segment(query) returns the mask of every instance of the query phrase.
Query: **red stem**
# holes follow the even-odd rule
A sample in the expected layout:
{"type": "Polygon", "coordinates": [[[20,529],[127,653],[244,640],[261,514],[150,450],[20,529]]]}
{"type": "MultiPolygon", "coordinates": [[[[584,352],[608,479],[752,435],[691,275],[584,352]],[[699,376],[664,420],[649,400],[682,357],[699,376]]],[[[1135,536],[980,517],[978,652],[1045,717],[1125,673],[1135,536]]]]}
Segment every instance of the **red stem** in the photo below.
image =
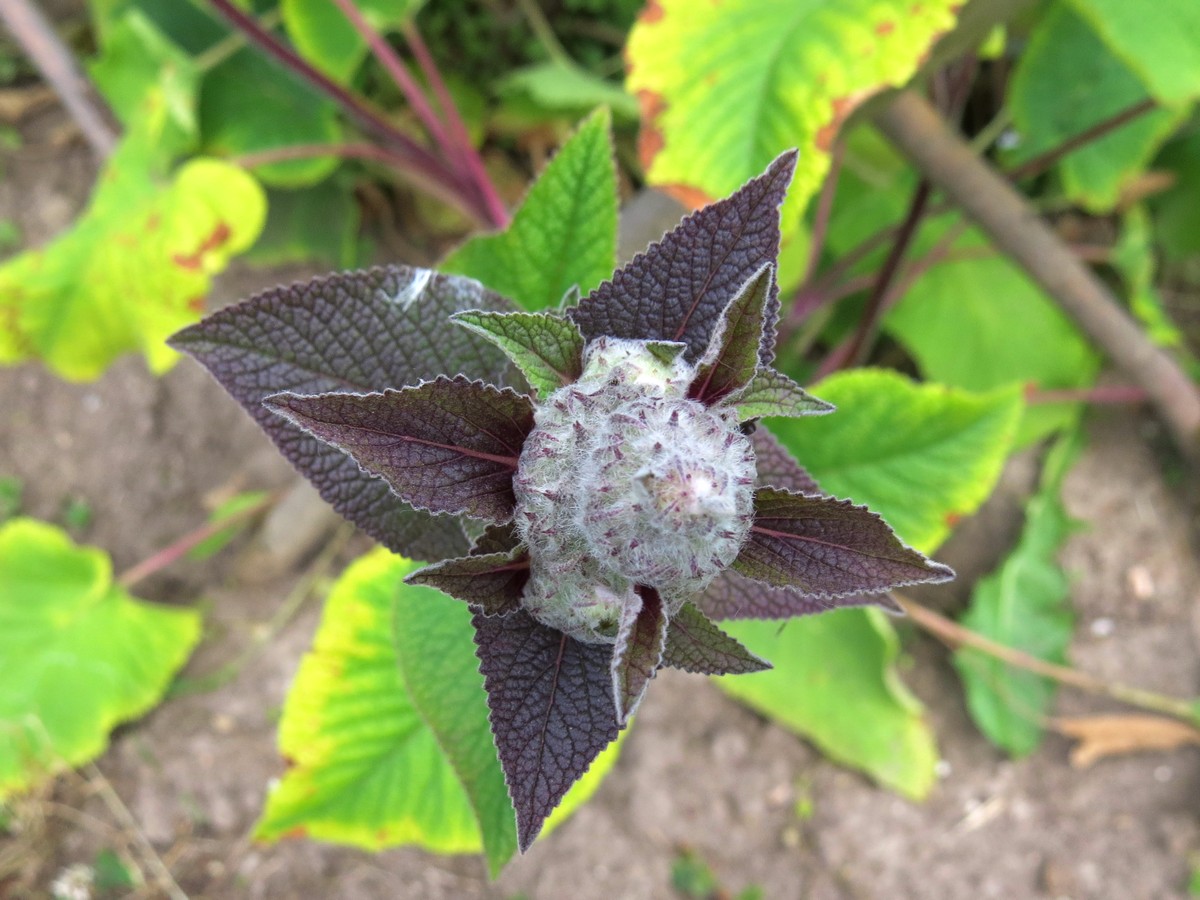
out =
{"type": "Polygon", "coordinates": [[[217,534],[243,521],[259,514],[279,500],[278,493],[265,497],[260,501],[218,521],[211,522],[186,534],[171,544],[122,573],[116,581],[120,586],[127,589],[167,566],[177,561],[197,545],[217,534]]]}
{"type": "Polygon", "coordinates": [[[423,125],[431,139],[444,150],[449,150],[450,144],[441,122],[403,62],[383,37],[365,19],[352,0],[332,0],[343,15],[363,38],[374,55],[403,93],[407,102],[423,125]]]}
{"type": "Polygon", "coordinates": [[[458,150],[461,161],[469,175],[493,227],[500,229],[506,228],[510,220],[510,215],[470,138],[469,132],[430,52],[415,26],[409,22],[403,29],[406,40],[432,90],[450,131],[452,142],[450,146],[458,150]]]}

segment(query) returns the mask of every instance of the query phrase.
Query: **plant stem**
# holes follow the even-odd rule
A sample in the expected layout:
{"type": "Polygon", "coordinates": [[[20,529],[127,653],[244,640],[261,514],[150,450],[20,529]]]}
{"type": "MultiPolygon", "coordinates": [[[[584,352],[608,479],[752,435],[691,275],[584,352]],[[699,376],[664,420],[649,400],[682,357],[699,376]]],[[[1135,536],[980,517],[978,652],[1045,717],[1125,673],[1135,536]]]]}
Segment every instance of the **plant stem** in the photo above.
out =
{"type": "Polygon", "coordinates": [[[1010,183],[979,159],[960,136],[953,133],[920,94],[904,89],[876,116],[876,125],[915,165],[989,235],[993,243],[1031,276],[1133,380],[1146,389],[1170,429],[1180,451],[1193,462],[1200,461],[1200,392],[1172,357],[1154,344],[1121,308],[1105,284],[1081,262],[1010,183]]]}
{"type": "Polygon", "coordinates": [[[375,161],[396,166],[398,161],[403,159],[384,147],[372,144],[297,144],[266,149],[228,158],[228,161],[244,168],[253,168],[283,162],[325,156],[333,156],[345,159],[357,159],[375,161]]]}
{"type": "Polygon", "coordinates": [[[177,561],[194,547],[215,535],[231,527],[262,513],[279,499],[278,494],[271,494],[254,504],[244,508],[218,521],[210,522],[188,533],[143,561],[128,569],[118,577],[117,582],[121,587],[128,589],[153,574],[177,561]]]}
{"type": "Polygon", "coordinates": [[[471,140],[469,132],[428,47],[413,23],[409,21],[403,29],[405,39],[432,90],[449,130],[453,148],[457,150],[460,160],[478,195],[489,224],[495,229],[506,228],[510,220],[509,213],[471,140]]]}
{"type": "Polygon", "coordinates": [[[843,141],[836,140],[831,150],[830,165],[822,186],[815,211],[805,275],[806,282],[812,281],[822,254],[826,239],[839,177],[845,154],[845,145],[843,141]]]}
{"type": "MultiPolygon", "coordinates": [[[[901,225],[895,224],[880,229],[870,235],[843,256],[818,280],[814,281],[810,273],[809,283],[798,292],[792,308],[798,309],[802,307],[809,312],[829,301],[826,296],[856,265],[898,233],[901,225]]],[[[1005,173],[1009,181],[1030,178],[1049,169],[1062,157],[1090,141],[1096,140],[1152,108],[1153,102],[1143,101],[1066,140],[1061,144],[1005,173]]],[[[982,153],[1009,122],[1010,116],[1002,111],[971,144],[973,152],[982,153]]],[[[932,218],[954,210],[956,205],[951,201],[940,201],[930,205],[926,212],[927,217],[932,218]]],[[[832,299],[845,295],[840,293],[832,299]]]]}
{"type": "Polygon", "coordinates": [[[1135,104],[1118,113],[1075,135],[1047,151],[1028,160],[1006,173],[1009,180],[1016,181],[1035,176],[1049,169],[1062,158],[1077,149],[1099,138],[1156,108],[1155,102],[1149,98],[1135,104]]]}
{"type": "Polygon", "coordinates": [[[437,156],[390,123],[383,115],[316,69],[230,0],[210,0],[212,6],[249,40],[294,74],[335,102],[363,128],[395,151],[397,167],[417,181],[421,186],[483,223],[490,223],[490,216],[470,190],[437,156]]]}
{"type": "Polygon", "coordinates": [[[1081,690],[1090,693],[1105,696],[1128,705],[1171,716],[1195,725],[1200,724],[1200,710],[1194,702],[1114,682],[1107,682],[1072,668],[1048,662],[1018,649],[1007,646],[966,628],[915,601],[896,592],[890,593],[917,625],[952,647],[967,647],[986,654],[1006,664],[1081,690]]]}
{"type": "Polygon", "coordinates": [[[418,85],[412,77],[404,63],[383,37],[365,19],[352,0],[332,0],[338,9],[365,41],[371,52],[400,89],[408,104],[422,124],[432,141],[446,151],[451,149],[441,122],[418,85]]]}
{"type": "Polygon", "coordinates": [[[928,179],[921,179],[914,191],[905,218],[902,222],[893,245],[881,269],[858,326],[845,352],[843,364],[860,364],[864,361],[884,310],[889,291],[898,272],[904,256],[915,237],[922,219],[927,209],[932,187],[928,179]]]}
{"type": "Polygon", "coordinates": [[[118,137],[95,98],[89,82],[79,68],[73,56],[39,8],[29,0],[0,0],[0,19],[50,86],[54,89],[67,111],[98,158],[105,160],[114,150],[118,137]]]}

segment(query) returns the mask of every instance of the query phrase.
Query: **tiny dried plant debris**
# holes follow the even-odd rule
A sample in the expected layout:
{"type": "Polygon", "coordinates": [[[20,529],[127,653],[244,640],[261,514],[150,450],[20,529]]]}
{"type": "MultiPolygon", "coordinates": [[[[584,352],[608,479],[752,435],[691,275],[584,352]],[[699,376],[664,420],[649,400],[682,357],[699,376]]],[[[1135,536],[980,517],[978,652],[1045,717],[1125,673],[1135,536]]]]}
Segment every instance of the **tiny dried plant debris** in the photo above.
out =
{"type": "Polygon", "coordinates": [[[495,743],[516,813],[519,845],[527,849],[565,793],[628,722],[660,667],[705,674],[749,673],[770,667],[715,624],[720,618],[784,618],[879,600],[880,593],[898,585],[946,580],[954,573],[903,544],[880,517],[850,501],[827,496],[757,421],[760,417],[826,414],[834,410],[771,366],[778,301],[773,269],[779,246],[779,209],[796,160],[789,152],[733,195],[697,212],[582,299],[568,296],[558,312],[524,312],[468,279],[400,267],[346,274],[263,294],[180,333],[174,344],[196,356],[263,425],[296,466],[345,514],[396,552],[438,561],[408,576],[470,604],[495,743]],[[482,535],[468,543],[463,518],[483,523],[482,535]],[[529,391],[500,382],[515,365],[529,391]]]}

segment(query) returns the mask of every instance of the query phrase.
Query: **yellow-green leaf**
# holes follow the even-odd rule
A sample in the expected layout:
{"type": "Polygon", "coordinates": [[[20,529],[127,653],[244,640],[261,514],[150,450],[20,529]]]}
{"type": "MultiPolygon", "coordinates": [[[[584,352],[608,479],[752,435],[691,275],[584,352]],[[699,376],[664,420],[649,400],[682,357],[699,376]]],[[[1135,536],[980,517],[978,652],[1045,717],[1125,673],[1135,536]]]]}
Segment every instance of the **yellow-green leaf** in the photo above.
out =
{"type": "Polygon", "coordinates": [[[111,729],[143,714],[160,701],[176,671],[183,665],[200,636],[200,618],[196,611],[145,604],[113,584],[110,559],[98,548],[76,546],[61,529],[30,519],[16,518],[0,526],[0,718],[0,797],[36,784],[42,776],[95,759],[105,749],[111,729]]]}

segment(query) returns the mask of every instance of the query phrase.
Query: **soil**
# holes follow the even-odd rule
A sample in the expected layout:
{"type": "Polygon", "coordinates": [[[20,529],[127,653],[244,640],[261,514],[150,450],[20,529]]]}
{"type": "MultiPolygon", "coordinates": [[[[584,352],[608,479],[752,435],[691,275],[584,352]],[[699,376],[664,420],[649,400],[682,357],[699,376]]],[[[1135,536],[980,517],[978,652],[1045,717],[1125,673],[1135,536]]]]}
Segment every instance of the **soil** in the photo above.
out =
{"type": "MultiPolygon", "coordinates": [[[[943,756],[940,781],[927,802],[909,802],[824,759],[802,740],[746,710],[698,677],[666,672],[655,682],[617,767],[590,804],[489,884],[479,859],[438,857],[411,848],[372,854],[297,839],[263,847],[248,839],[269,782],[284,770],[274,742],[278,709],[319,617],[319,603],[310,600],[264,645],[262,631],[301,579],[311,558],[275,577],[248,577],[244,540],[210,562],[177,564],[140,587],[146,599],[199,606],[206,613],[206,638],[183,674],[198,678],[251,651],[232,679],[215,689],[169,700],[143,719],[119,730],[97,765],[15,805],[18,830],[0,841],[0,859],[18,859],[0,895],[44,897],[64,866],[90,862],[105,848],[136,854],[144,838],[187,896],[219,898],[658,898],[674,896],[670,870],[683,849],[691,849],[710,866],[729,896],[756,884],[767,898],[1182,898],[1200,851],[1200,749],[1111,757],[1085,770],[1071,767],[1067,740],[1052,735],[1029,757],[1015,762],[994,750],[971,724],[945,649],[907,627],[905,678],[927,706],[943,756]],[[104,798],[110,786],[131,816],[124,822],[104,798]]],[[[25,513],[54,521],[69,498],[86,501],[94,516],[79,538],[109,549],[120,571],[198,525],[215,497],[234,488],[275,488],[292,484],[292,473],[250,421],[197,366],[185,362],[157,381],[129,357],[94,384],[66,385],[33,364],[0,371],[0,476],[18,476],[25,484],[25,513]]],[[[1142,416],[1107,411],[1091,418],[1089,447],[1066,481],[1065,502],[1086,525],[1063,551],[1078,620],[1070,662],[1098,676],[1181,696],[1200,695],[1200,573],[1191,540],[1194,523],[1177,476],[1167,479],[1142,416]]],[[[95,170],[86,149],[61,138],[66,123],[53,108],[25,124],[25,147],[4,156],[0,218],[16,221],[28,246],[39,244],[67,225],[82,205],[95,170]]],[[[964,574],[956,584],[923,594],[926,603],[950,610],[962,604],[972,578],[988,570],[1012,542],[1035,467],[1028,453],[1011,463],[998,494],[938,555],[964,574]]],[[[211,301],[216,306],[303,272],[236,269],[221,278],[211,301]]],[[[1111,703],[1064,690],[1056,715],[1118,710],[1111,703]]],[[[340,565],[367,545],[355,537],[336,558],[340,565]]],[[[161,882],[149,868],[144,896],[160,896],[161,882]]]]}

